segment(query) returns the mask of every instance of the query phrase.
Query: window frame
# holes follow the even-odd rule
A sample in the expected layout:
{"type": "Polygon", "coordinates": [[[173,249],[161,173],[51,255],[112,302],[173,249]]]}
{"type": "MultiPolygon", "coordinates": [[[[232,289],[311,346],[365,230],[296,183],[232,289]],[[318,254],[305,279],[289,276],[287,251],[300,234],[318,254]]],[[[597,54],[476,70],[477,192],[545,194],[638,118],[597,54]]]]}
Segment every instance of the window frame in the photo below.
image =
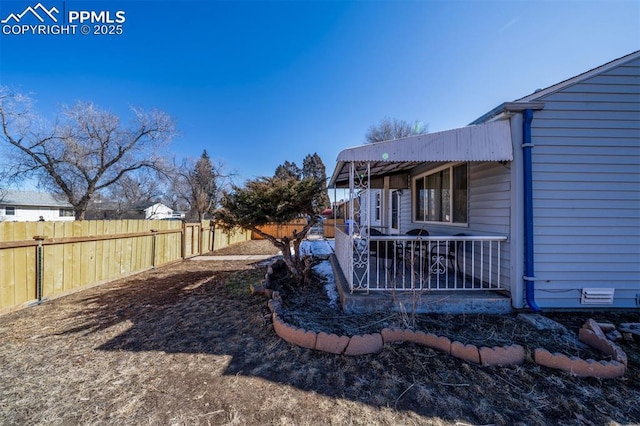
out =
{"type": "Polygon", "coordinates": [[[469,185],[470,179],[469,166],[469,162],[455,162],[446,164],[416,175],[412,177],[412,195],[411,199],[412,219],[414,223],[465,227],[469,227],[469,185]],[[418,213],[417,196],[418,192],[417,187],[417,181],[433,175],[439,174],[448,168],[449,182],[448,190],[450,194],[449,212],[448,212],[451,221],[423,220],[427,215],[426,206],[424,206],[424,218],[418,218],[418,213]],[[466,222],[453,222],[454,212],[454,168],[465,164],[466,170],[466,190],[467,194],[466,201],[466,222]]]}
{"type": "Polygon", "coordinates": [[[376,191],[375,196],[375,204],[374,208],[375,214],[374,212],[375,221],[378,222],[381,220],[382,204],[382,196],[381,191],[376,191]]]}
{"type": "Polygon", "coordinates": [[[16,216],[16,207],[14,206],[5,206],[4,209],[4,215],[7,216],[16,216]],[[9,213],[9,210],[11,210],[11,213],[9,213]]]}
{"type": "Polygon", "coordinates": [[[73,209],[59,208],[58,217],[74,217],[75,215],[73,209]]]}

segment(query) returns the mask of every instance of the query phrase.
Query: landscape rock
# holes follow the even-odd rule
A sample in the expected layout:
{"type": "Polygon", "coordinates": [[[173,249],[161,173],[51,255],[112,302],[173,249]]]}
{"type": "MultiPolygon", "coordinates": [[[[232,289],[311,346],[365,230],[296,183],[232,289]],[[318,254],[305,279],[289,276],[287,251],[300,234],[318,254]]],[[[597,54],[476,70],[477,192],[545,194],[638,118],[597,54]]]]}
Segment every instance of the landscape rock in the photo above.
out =
{"type": "Polygon", "coordinates": [[[280,301],[274,299],[270,299],[267,304],[269,306],[268,307],[272,313],[280,313],[281,309],[281,305],[280,301]]]}
{"type": "Polygon", "coordinates": [[[328,334],[324,332],[317,333],[317,341],[316,339],[315,349],[320,351],[327,352],[335,354],[342,354],[346,348],[349,343],[350,338],[346,336],[338,336],[334,334],[328,334]]]}
{"type": "Polygon", "coordinates": [[[614,330],[607,332],[606,335],[607,339],[614,342],[621,340],[622,340],[623,336],[622,335],[619,331],[614,329],[614,330]]]}
{"type": "Polygon", "coordinates": [[[481,347],[479,350],[481,365],[496,365],[500,366],[515,365],[519,365],[523,363],[525,359],[525,351],[522,346],[513,344],[509,346],[488,348],[489,347],[481,347]]]}
{"type": "Polygon", "coordinates": [[[588,319],[583,326],[583,328],[586,328],[591,330],[600,338],[605,338],[604,332],[596,321],[592,319],[588,319]]]}
{"type": "Polygon", "coordinates": [[[619,329],[619,331],[622,333],[626,340],[632,340],[634,337],[636,340],[640,340],[640,323],[621,323],[619,329]],[[625,334],[629,335],[630,334],[633,338],[628,338],[625,334]]]}
{"type": "Polygon", "coordinates": [[[480,363],[480,357],[478,348],[474,345],[469,344],[469,345],[462,344],[461,342],[455,341],[451,343],[451,355],[457,358],[461,359],[478,364],[480,363]]]}
{"type": "Polygon", "coordinates": [[[604,379],[607,378],[615,378],[623,376],[626,370],[624,365],[616,361],[595,361],[591,359],[586,360],[578,359],[572,363],[572,373],[581,377],[596,377],[604,379]]]}
{"type": "Polygon", "coordinates": [[[536,349],[534,355],[535,362],[539,365],[561,370],[582,377],[614,378],[624,376],[626,369],[625,365],[616,361],[609,362],[605,361],[583,360],[576,357],[569,357],[565,355],[557,353],[552,354],[543,349],[536,349]]]}
{"type": "Polygon", "coordinates": [[[608,340],[604,334],[599,334],[589,329],[585,328],[581,328],[579,331],[579,340],[587,344],[591,347],[597,349],[605,354],[609,356],[614,356],[615,350],[616,345],[612,342],[608,340]]]}
{"type": "Polygon", "coordinates": [[[579,334],[580,340],[599,350],[621,364],[626,368],[628,362],[626,353],[622,349],[622,348],[606,337],[599,324],[592,320],[588,320],[584,326],[585,328],[580,329],[579,334]]]}
{"type": "Polygon", "coordinates": [[[264,294],[265,292],[265,286],[261,283],[257,284],[253,283],[251,284],[250,285],[250,294],[253,295],[264,294]]]}
{"type": "Polygon", "coordinates": [[[273,316],[273,323],[276,334],[284,340],[290,343],[309,349],[314,349],[316,345],[316,339],[317,337],[315,332],[308,331],[290,326],[280,319],[278,315],[274,313],[273,316]]]}
{"type": "Polygon", "coordinates": [[[361,336],[359,335],[352,336],[344,352],[345,355],[359,355],[370,354],[380,352],[383,348],[383,340],[380,333],[375,333],[373,334],[366,334],[361,336]]]}
{"type": "Polygon", "coordinates": [[[532,325],[539,330],[553,330],[558,331],[564,333],[568,333],[567,328],[563,325],[553,320],[538,314],[529,314],[521,313],[517,315],[517,318],[528,323],[532,325]]]}
{"type": "Polygon", "coordinates": [[[615,330],[616,328],[614,324],[610,323],[600,323],[598,322],[597,324],[604,333],[608,333],[615,330]]]}
{"type": "Polygon", "coordinates": [[[419,331],[414,333],[414,341],[419,344],[427,347],[441,351],[447,354],[452,354],[452,344],[449,338],[445,337],[441,337],[431,333],[426,333],[419,331]]]}
{"type": "Polygon", "coordinates": [[[384,343],[401,342],[408,341],[412,341],[413,337],[413,331],[411,330],[401,328],[397,328],[385,328],[381,331],[381,335],[384,343]]]}

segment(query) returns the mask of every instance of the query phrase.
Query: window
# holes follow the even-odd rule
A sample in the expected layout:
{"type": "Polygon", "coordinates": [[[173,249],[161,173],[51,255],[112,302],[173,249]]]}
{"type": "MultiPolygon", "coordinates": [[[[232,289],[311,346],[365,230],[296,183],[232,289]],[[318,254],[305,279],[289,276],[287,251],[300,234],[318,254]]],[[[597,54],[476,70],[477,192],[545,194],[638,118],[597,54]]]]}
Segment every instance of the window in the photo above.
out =
{"type": "Polygon", "coordinates": [[[59,217],[73,217],[74,215],[74,211],[71,209],[61,209],[63,208],[59,209],[59,217]]]}
{"type": "Polygon", "coordinates": [[[380,192],[376,192],[375,199],[375,219],[376,221],[380,221],[381,217],[381,194],[380,192]]]}
{"type": "Polygon", "coordinates": [[[400,191],[392,191],[391,196],[391,228],[395,230],[399,230],[399,224],[400,220],[399,216],[400,210],[400,191]]]}
{"type": "Polygon", "coordinates": [[[442,168],[414,179],[414,220],[420,222],[467,223],[468,168],[466,163],[442,168]]]}
{"type": "Polygon", "coordinates": [[[8,216],[15,216],[15,207],[6,206],[5,209],[5,215],[8,216]]]}

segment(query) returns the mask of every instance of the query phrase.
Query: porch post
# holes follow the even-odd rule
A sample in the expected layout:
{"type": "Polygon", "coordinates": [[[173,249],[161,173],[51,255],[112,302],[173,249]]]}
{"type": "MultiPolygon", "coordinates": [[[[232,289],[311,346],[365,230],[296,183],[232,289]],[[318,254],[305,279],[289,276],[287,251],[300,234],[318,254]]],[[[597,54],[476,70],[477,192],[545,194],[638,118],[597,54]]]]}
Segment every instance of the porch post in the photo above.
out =
{"type": "Polygon", "coordinates": [[[356,162],[352,161],[350,164],[350,175],[349,179],[350,193],[349,197],[350,201],[350,209],[351,231],[349,235],[353,254],[353,266],[352,270],[353,282],[352,290],[357,289],[368,291],[370,287],[369,260],[369,240],[368,235],[363,235],[362,229],[368,231],[370,223],[369,213],[363,215],[363,208],[370,209],[365,203],[370,203],[370,189],[369,184],[370,166],[370,162],[356,162]],[[366,196],[358,198],[363,192],[366,196]],[[359,198],[357,206],[354,201],[359,198]]]}
{"type": "Polygon", "coordinates": [[[353,160],[349,164],[349,191],[348,202],[349,212],[345,222],[345,228],[349,241],[349,246],[352,252],[349,264],[350,265],[348,273],[350,277],[351,286],[350,291],[352,294],[356,283],[356,276],[355,272],[357,255],[357,248],[356,241],[354,241],[355,228],[354,217],[354,202],[353,195],[355,191],[354,188],[354,182],[355,166],[353,160]]]}

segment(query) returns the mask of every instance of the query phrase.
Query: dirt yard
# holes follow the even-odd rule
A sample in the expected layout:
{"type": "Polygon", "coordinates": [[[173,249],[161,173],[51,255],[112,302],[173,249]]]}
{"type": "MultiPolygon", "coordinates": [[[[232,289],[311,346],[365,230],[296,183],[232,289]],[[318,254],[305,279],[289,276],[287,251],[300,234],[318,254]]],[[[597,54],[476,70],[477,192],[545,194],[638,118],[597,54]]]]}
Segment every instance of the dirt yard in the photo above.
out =
{"type": "MultiPolygon", "coordinates": [[[[607,425],[640,423],[640,354],[639,342],[620,342],[629,357],[629,370],[623,378],[610,380],[580,378],[533,364],[529,348],[544,344],[559,348],[557,336],[528,329],[513,317],[467,316],[421,316],[415,319],[417,327],[469,343],[479,340],[520,343],[528,349],[526,364],[515,368],[481,367],[411,343],[388,344],[380,354],[357,357],[337,356],[291,346],[276,336],[267,315],[266,298],[249,295],[248,286],[262,278],[266,268],[243,261],[196,261],[190,260],[97,287],[0,317],[0,425],[142,424],[263,425],[492,425],[607,425]]],[[[328,319],[320,283],[310,287],[305,298],[293,293],[286,309],[290,318],[333,330],[343,322],[347,330],[356,327],[367,330],[404,321],[398,314],[387,314],[355,320],[336,311],[328,319]]],[[[233,246],[219,254],[255,254],[275,252],[266,241],[233,246]]],[[[549,315],[575,332],[589,314],[549,315]]],[[[638,312],[623,315],[591,314],[598,321],[631,322],[640,320],[638,312]]]]}

